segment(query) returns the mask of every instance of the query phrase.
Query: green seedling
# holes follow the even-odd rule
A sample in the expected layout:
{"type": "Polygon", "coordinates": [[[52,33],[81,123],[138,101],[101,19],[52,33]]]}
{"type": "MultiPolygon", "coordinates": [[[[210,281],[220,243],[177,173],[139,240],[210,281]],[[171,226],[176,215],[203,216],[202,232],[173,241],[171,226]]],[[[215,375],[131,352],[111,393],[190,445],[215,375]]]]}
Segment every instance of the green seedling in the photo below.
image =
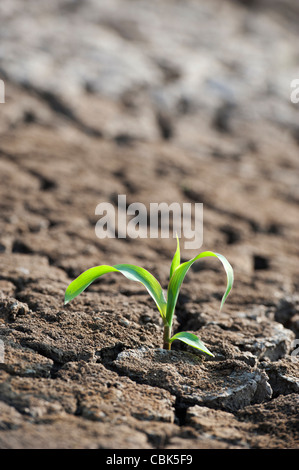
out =
{"type": "Polygon", "coordinates": [[[226,272],[227,278],[227,285],[226,290],[222,298],[220,309],[222,308],[227,297],[232,287],[234,278],[232,266],[223,255],[208,251],[203,252],[186,262],[180,264],[180,251],[179,240],[177,237],[177,248],[172,261],[170,269],[170,279],[167,291],[167,299],[165,296],[162,287],[156,278],[146,270],[138,266],[127,264],[118,264],[113,266],[103,265],[94,267],[87,270],[74,280],[68,287],[65,293],[65,305],[77,296],[89,286],[94,281],[104,274],[111,272],[120,272],[127,278],[134,281],[142,283],[154,300],[163,320],[164,327],[163,344],[163,348],[167,350],[171,350],[171,345],[174,340],[179,340],[213,357],[213,355],[196,335],[188,332],[179,332],[172,336],[171,335],[174,313],[180,289],[186,274],[193,263],[199,259],[206,257],[216,257],[221,261],[226,272]]]}

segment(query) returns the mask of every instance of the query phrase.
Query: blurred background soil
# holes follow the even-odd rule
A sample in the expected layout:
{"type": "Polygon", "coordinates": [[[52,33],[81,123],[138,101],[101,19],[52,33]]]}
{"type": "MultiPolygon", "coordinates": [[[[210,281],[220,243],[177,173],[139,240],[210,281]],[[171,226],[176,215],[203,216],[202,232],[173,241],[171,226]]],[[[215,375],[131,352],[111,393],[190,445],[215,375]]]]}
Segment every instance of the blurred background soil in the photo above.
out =
{"type": "Polygon", "coordinates": [[[6,356],[0,367],[0,448],[298,448],[299,380],[296,341],[299,337],[299,104],[291,103],[291,81],[299,77],[299,5],[296,0],[206,1],[198,0],[51,0],[0,0],[0,77],[5,83],[5,103],[0,104],[0,333],[6,356]],[[167,287],[169,268],[176,245],[175,239],[97,239],[95,206],[104,201],[116,205],[119,194],[126,194],[128,204],[141,201],[148,209],[151,202],[203,203],[204,215],[203,246],[197,251],[182,249],[182,260],[190,259],[200,251],[210,250],[224,254],[234,267],[235,284],[221,315],[218,307],[225,288],[225,273],[215,260],[199,261],[188,273],[179,298],[174,329],[195,332],[215,354],[215,359],[204,358],[183,344],[174,344],[168,359],[156,353],[162,345],[162,323],[151,299],[140,285],[113,274],[103,277],[67,307],[63,305],[64,291],[71,280],[87,268],[100,264],[135,263],[151,271],[167,287]],[[216,388],[211,391],[211,376],[216,388]]]}

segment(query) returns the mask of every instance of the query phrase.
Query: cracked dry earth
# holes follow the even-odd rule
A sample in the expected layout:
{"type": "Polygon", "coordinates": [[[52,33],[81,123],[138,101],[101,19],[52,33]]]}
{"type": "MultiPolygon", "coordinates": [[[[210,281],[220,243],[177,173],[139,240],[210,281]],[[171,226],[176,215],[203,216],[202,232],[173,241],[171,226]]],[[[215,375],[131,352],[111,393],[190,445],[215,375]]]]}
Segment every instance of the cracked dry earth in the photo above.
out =
{"type": "MultiPolygon", "coordinates": [[[[0,364],[0,448],[125,448],[196,449],[299,448],[299,379],[295,340],[299,338],[299,211],[298,108],[288,102],[289,84],[298,56],[296,37],[299,13],[297,2],[235,2],[152,1],[150,7],[146,1],[64,1],[42,2],[14,0],[1,2],[0,9],[3,21],[0,56],[0,74],[6,84],[6,103],[0,105],[0,336],[5,350],[4,362],[0,364]],[[218,307],[225,288],[225,275],[217,260],[199,261],[190,268],[180,293],[173,332],[182,330],[196,333],[216,357],[205,357],[186,345],[174,341],[172,352],[162,350],[162,321],[151,298],[140,285],[114,273],[103,277],[71,303],[63,306],[64,293],[69,282],[87,268],[100,264],[135,263],[151,271],[166,289],[169,267],[176,244],[175,239],[97,239],[95,207],[104,200],[116,204],[118,194],[126,194],[128,202],[204,203],[204,242],[200,251],[211,250],[224,254],[235,268],[235,284],[221,314],[218,307]],[[222,23],[218,25],[216,12],[221,10],[222,23]]],[[[184,261],[197,254],[182,245],[184,261]]]]}

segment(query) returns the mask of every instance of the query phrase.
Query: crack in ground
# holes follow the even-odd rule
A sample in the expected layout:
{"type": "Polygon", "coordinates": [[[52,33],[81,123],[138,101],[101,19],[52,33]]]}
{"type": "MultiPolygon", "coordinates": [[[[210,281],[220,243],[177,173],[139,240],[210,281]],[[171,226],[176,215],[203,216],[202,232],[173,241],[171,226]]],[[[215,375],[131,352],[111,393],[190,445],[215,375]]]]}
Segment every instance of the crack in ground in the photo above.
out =
{"type": "MultiPolygon", "coordinates": [[[[116,359],[118,355],[126,349],[127,349],[122,343],[118,343],[118,344],[112,347],[104,348],[100,351],[101,355],[101,360],[98,361],[107,369],[116,373],[120,377],[127,377],[134,382],[139,385],[154,387],[143,380],[139,380],[135,377],[132,377],[131,374],[120,371],[113,363],[116,359]]],[[[175,404],[173,405],[174,419],[174,424],[176,424],[180,427],[185,425],[187,409],[190,407],[190,404],[185,403],[180,396],[177,396],[171,393],[171,395],[175,397],[175,404]]],[[[157,385],[154,386],[163,390],[167,390],[162,386],[160,387],[157,385]]],[[[162,444],[160,442],[157,448],[162,444]]]]}
{"type": "MultiPolygon", "coordinates": [[[[169,393],[176,399],[173,405],[173,424],[177,426],[174,430],[167,435],[163,432],[159,433],[143,430],[141,427],[139,430],[144,433],[148,442],[153,448],[157,449],[165,447],[174,437],[183,438],[196,438],[192,433],[192,429],[196,430],[196,423],[194,423],[188,417],[188,410],[196,405],[188,403],[180,394],[169,393]],[[186,426],[190,427],[190,431],[186,430],[186,426]]],[[[102,348],[99,352],[99,358],[97,362],[102,364],[105,368],[114,372],[120,377],[127,377],[137,384],[150,387],[153,387],[144,380],[132,377],[130,373],[118,370],[114,363],[117,357],[120,353],[129,348],[124,344],[120,342],[111,347],[102,348]]],[[[63,366],[71,361],[61,359],[58,361],[54,361],[50,371],[50,378],[54,380],[58,378],[59,372],[63,366]]],[[[81,396],[74,392],[74,396],[76,400],[76,404],[75,411],[67,413],[76,416],[81,416],[88,420],[88,418],[82,412],[81,396]]],[[[24,408],[24,406],[19,404],[10,398],[6,403],[15,408],[20,413],[26,415],[27,413],[24,408]]],[[[54,359],[54,355],[50,352],[34,345],[32,349],[42,355],[49,358],[54,359]]],[[[155,385],[154,387],[166,390],[163,386],[155,385]]],[[[221,442],[231,442],[224,438],[220,438],[221,442]]],[[[145,420],[136,418],[139,423],[145,422],[145,420]]],[[[197,406],[209,407],[207,404],[199,405],[197,406]]],[[[237,416],[232,411],[232,415],[237,416]]],[[[27,342],[26,347],[30,346],[27,342]]]]}
{"type": "MultiPolygon", "coordinates": [[[[27,337],[19,340],[19,345],[28,348],[42,356],[52,360],[53,364],[49,373],[51,378],[55,379],[63,366],[69,362],[77,362],[83,360],[83,361],[92,362],[93,357],[91,353],[87,353],[83,351],[79,352],[70,350],[66,351],[44,342],[35,340],[27,337]]],[[[102,363],[106,368],[116,373],[120,376],[126,376],[137,383],[144,385],[149,385],[145,380],[132,377],[130,373],[122,372],[113,364],[119,354],[125,350],[131,348],[131,346],[127,346],[123,343],[119,342],[113,346],[104,348],[95,352],[98,357],[97,362],[102,363]]],[[[177,423],[183,423],[186,415],[186,410],[191,404],[187,402],[178,394],[171,394],[176,397],[175,412],[177,423]]],[[[273,390],[273,384],[275,380],[268,376],[268,381],[273,390]]],[[[276,392],[271,399],[276,398],[281,395],[285,395],[285,393],[276,392]]],[[[14,320],[9,322],[10,328],[13,328],[14,320]]],[[[22,303],[30,309],[28,303],[23,302],[22,298],[22,303]]],[[[262,372],[265,368],[257,368],[262,372]]],[[[162,385],[160,389],[166,389],[162,385]]],[[[23,375],[17,373],[15,375],[23,375]]],[[[23,331],[17,328],[16,327],[19,331],[23,331]]]]}

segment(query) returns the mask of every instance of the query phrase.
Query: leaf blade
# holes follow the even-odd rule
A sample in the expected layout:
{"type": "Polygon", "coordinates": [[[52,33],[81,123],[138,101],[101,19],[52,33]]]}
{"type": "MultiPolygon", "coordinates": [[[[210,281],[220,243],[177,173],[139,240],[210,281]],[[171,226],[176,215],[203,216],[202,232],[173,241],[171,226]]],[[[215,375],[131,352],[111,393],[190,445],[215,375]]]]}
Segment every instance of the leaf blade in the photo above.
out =
{"type": "Polygon", "coordinates": [[[74,280],[70,283],[66,290],[64,303],[66,304],[72,300],[76,297],[82,292],[95,280],[102,275],[109,272],[113,272],[118,271],[111,266],[105,265],[100,265],[102,266],[97,266],[89,269],[85,271],[81,274],[74,280]]]}
{"type": "Polygon", "coordinates": [[[176,251],[173,257],[170,269],[170,280],[172,276],[177,267],[180,265],[180,250],[179,239],[177,235],[177,246],[176,251]]]}
{"type": "Polygon", "coordinates": [[[219,259],[222,263],[224,267],[225,271],[227,275],[227,285],[226,290],[222,298],[220,309],[222,308],[227,297],[233,285],[234,279],[233,268],[224,256],[210,251],[206,251],[201,253],[190,260],[186,262],[181,264],[174,272],[168,285],[167,300],[166,319],[169,325],[172,325],[173,316],[181,285],[189,269],[195,261],[201,258],[208,257],[215,257],[219,259]]]}
{"type": "Polygon", "coordinates": [[[166,300],[161,285],[153,275],[144,269],[135,265],[125,264],[113,265],[115,266],[103,265],[94,267],[87,270],[82,273],[73,281],[70,284],[67,288],[65,294],[65,304],[72,300],[82,292],[94,281],[104,274],[111,272],[119,272],[129,279],[138,282],[142,283],[154,300],[164,320],[166,313],[166,300]]]}
{"type": "Polygon", "coordinates": [[[114,265],[114,267],[126,277],[137,282],[141,282],[148,291],[151,296],[154,300],[162,316],[165,317],[166,313],[166,305],[167,305],[163,290],[160,284],[156,278],[148,271],[141,267],[133,265],[127,264],[114,265]]]}
{"type": "Polygon", "coordinates": [[[197,336],[191,333],[187,332],[180,332],[176,334],[170,339],[170,342],[173,342],[175,340],[179,340],[197,349],[198,349],[208,355],[214,357],[214,354],[210,351],[208,349],[197,336]]]}

